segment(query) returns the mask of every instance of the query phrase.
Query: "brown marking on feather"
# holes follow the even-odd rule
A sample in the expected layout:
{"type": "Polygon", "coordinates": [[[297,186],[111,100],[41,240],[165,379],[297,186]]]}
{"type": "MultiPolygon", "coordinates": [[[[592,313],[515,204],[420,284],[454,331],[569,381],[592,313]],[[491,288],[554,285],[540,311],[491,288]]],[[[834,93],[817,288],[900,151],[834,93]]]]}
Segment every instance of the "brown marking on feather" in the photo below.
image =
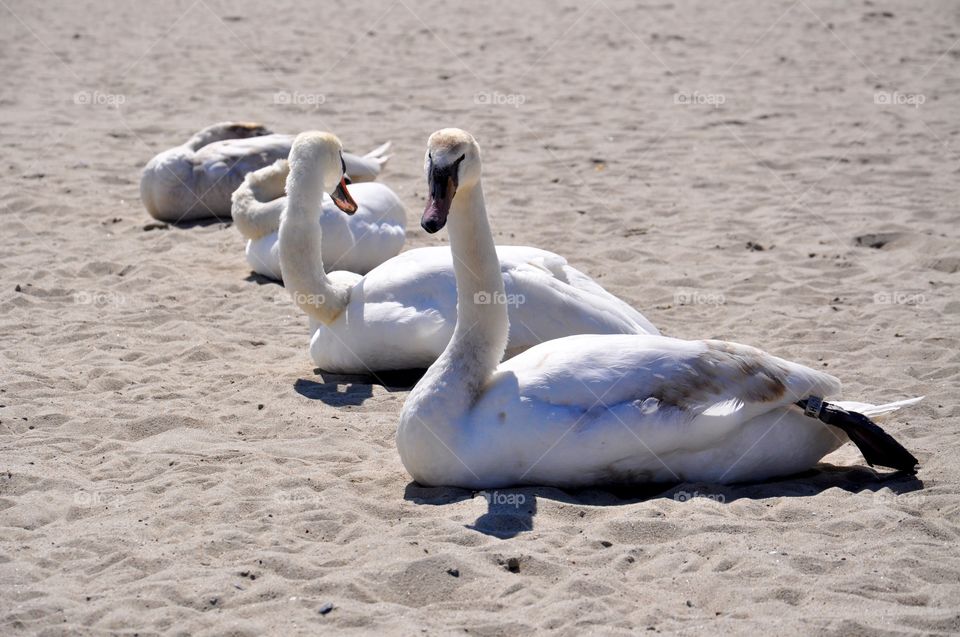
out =
{"type": "Polygon", "coordinates": [[[734,371],[743,377],[737,397],[747,402],[761,403],[779,400],[785,394],[787,370],[756,348],[719,341],[705,341],[708,349],[689,363],[683,373],[674,375],[651,392],[651,396],[666,404],[673,405],[681,409],[692,409],[703,406],[705,401],[724,392],[720,378],[724,370],[734,371]]]}
{"type": "Polygon", "coordinates": [[[255,122],[237,122],[227,127],[229,131],[241,138],[254,137],[270,134],[270,131],[264,126],[255,122]]]}

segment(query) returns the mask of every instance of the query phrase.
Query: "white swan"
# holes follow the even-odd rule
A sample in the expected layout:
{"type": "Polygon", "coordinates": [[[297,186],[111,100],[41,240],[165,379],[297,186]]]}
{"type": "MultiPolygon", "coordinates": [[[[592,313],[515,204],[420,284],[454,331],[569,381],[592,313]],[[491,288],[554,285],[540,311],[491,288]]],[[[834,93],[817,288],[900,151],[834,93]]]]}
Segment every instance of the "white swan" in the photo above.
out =
{"type": "MultiPolygon", "coordinates": [[[[380,182],[353,184],[349,192],[357,206],[356,212],[348,217],[339,211],[330,196],[324,194],[319,221],[322,228],[322,257],[325,270],[343,270],[363,274],[400,252],[405,241],[406,211],[399,197],[388,187],[380,182]]],[[[233,203],[231,211],[235,226],[247,240],[246,249],[247,262],[254,271],[266,277],[282,280],[279,251],[278,230],[281,214],[286,204],[285,184],[289,169],[288,160],[282,159],[269,166],[248,174],[232,196],[233,203]]]]}
{"type": "Polygon", "coordinates": [[[818,410],[816,398],[838,396],[841,384],[834,377],[739,344],[712,341],[686,341],[659,336],[579,335],[542,343],[498,366],[507,342],[509,319],[505,307],[472,302],[478,290],[504,292],[493,239],[483,207],[468,203],[479,199],[480,175],[477,144],[467,132],[446,128],[429,138],[430,178],[433,182],[459,162],[456,192],[447,222],[443,202],[434,199],[424,214],[424,226],[433,232],[447,223],[456,265],[458,301],[457,325],[450,344],[408,396],[401,413],[396,443],[404,466],[417,483],[481,489],[527,484],[575,487],[600,484],[663,481],[730,482],[761,479],[804,471],[851,438],[870,462],[910,471],[917,459],[865,417],[891,412],[915,400],[876,406],[859,403],[825,404],[818,410]],[[797,401],[819,418],[805,416],[797,401]]]}
{"type": "MultiPolygon", "coordinates": [[[[311,354],[317,366],[327,371],[351,373],[428,367],[444,349],[452,334],[457,309],[456,284],[451,253],[447,247],[424,248],[408,251],[381,264],[363,277],[344,271],[326,273],[321,264],[322,226],[318,221],[321,197],[341,182],[340,142],[328,133],[304,133],[297,137],[290,154],[290,170],[286,187],[288,195],[279,230],[280,253],[284,282],[295,303],[311,318],[311,354]]],[[[525,247],[501,247],[496,250],[500,260],[498,293],[476,289],[478,302],[508,305],[512,323],[507,354],[522,351],[542,341],[577,333],[657,333],[655,328],[638,312],[551,252],[525,247]]],[[[463,196],[453,206],[484,206],[478,187],[465,203],[463,196]]],[[[445,189],[452,201],[456,174],[450,183],[435,184],[437,191],[445,189]]]]}
{"type": "MultiPolygon", "coordinates": [[[[230,218],[231,193],[239,186],[246,174],[287,157],[294,135],[273,134],[260,124],[239,122],[222,122],[208,127],[193,135],[186,143],[158,154],[149,161],[142,172],[140,186],[141,199],[150,215],[159,220],[173,223],[208,218],[230,218]]],[[[389,158],[385,154],[390,144],[386,144],[362,157],[344,154],[348,174],[354,182],[374,180],[379,173],[381,165],[389,158]]]]}

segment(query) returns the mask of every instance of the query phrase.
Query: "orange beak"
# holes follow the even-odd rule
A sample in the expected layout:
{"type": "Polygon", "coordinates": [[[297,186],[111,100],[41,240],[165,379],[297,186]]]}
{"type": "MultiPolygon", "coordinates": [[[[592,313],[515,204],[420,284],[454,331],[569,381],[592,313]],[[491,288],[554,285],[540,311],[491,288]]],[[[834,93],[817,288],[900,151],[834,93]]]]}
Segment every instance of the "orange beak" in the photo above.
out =
{"type": "Polygon", "coordinates": [[[352,197],[347,187],[346,178],[342,177],[340,182],[331,194],[332,200],[339,209],[349,215],[353,214],[357,211],[358,206],[352,197]]]}

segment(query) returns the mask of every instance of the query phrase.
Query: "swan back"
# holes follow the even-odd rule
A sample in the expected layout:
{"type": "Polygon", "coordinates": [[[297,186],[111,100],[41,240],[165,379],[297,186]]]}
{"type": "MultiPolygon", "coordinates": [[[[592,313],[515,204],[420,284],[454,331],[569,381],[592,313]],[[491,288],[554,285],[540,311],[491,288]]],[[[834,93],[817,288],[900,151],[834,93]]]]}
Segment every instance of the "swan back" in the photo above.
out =
{"type": "Polygon", "coordinates": [[[142,172],[140,186],[141,198],[150,215],[163,221],[176,222],[211,217],[229,218],[232,194],[243,181],[246,174],[263,168],[288,155],[293,136],[271,134],[241,139],[226,139],[208,143],[195,150],[186,144],[162,152],[149,161],[142,172]]]}
{"type": "Polygon", "coordinates": [[[835,377],[766,353],[750,346],[715,340],[688,341],[660,336],[576,335],[535,346],[523,354],[501,364],[497,373],[514,375],[525,397],[551,403],[588,409],[601,397],[604,405],[654,398],[659,402],[692,413],[703,413],[732,400],[743,405],[757,404],[763,406],[790,404],[813,393],[822,396],[835,396],[842,388],[835,377]]]}

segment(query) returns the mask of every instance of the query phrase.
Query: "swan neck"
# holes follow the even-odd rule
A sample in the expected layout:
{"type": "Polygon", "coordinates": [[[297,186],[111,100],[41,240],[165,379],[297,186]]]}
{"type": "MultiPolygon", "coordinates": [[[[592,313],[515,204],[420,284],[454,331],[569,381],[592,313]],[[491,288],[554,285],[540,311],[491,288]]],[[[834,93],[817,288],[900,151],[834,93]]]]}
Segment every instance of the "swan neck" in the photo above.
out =
{"type": "Polygon", "coordinates": [[[452,203],[448,224],[457,288],[457,323],[452,340],[445,353],[463,359],[461,369],[470,371],[476,378],[463,379],[467,385],[481,386],[497,366],[505,351],[509,326],[505,289],[495,245],[486,210],[480,182],[465,192],[459,192],[452,203]]]}
{"type": "MultiPolygon", "coordinates": [[[[451,462],[451,448],[457,448],[461,441],[461,424],[482,394],[505,351],[509,326],[502,274],[484,203],[480,182],[469,190],[459,190],[453,200],[447,221],[457,287],[457,322],[452,339],[405,401],[397,434],[397,447],[403,464],[418,482],[428,485],[445,483],[444,466],[451,462]]],[[[465,461],[456,456],[457,469],[465,461]]]]}
{"type": "Polygon", "coordinates": [[[344,310],[350,299],[350,287],[332,282],[324,270],[322,258],[322,231],[320,221],[324,188],[317,178],[318,172],[301,165],[290,172],[287,181],[287,202],[281,217],[278,237],[281,268],[284,282],[294,301],[311,319],[326,324],[332,323],[344,310]]]}

